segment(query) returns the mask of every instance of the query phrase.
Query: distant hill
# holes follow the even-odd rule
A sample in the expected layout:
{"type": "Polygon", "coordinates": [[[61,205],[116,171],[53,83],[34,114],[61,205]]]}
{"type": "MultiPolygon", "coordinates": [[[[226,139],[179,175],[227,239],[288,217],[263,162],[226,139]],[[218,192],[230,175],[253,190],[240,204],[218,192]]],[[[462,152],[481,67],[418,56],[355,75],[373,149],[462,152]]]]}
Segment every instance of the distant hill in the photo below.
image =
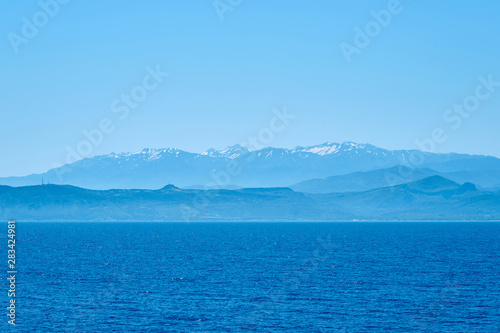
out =
{"type": "Polygon", "coordinates": [[[391,168],[374,170],[371,171],[350,173],[345,175],[332,176],[324,179],[314,179],[306,181],[290,186],[293,189],[300,192],[313,193],[351,192],[367,191],[368,190],[400,184],[425,178],[430,176],[440,174],[436,170],[423,168],[413,169],[401,166],[396,166],[391,168]]]}
{"type": "Polygon", "coordinates": [[[475,185],[471,183],[465,183],[461,185],[440,176],[432,176],[414,182],[362,192],[350,193],[335,193],[316,196],[318,200],[335,203],[343,208],[346,214],[356,215],[363,219],[378,219],[415,220],[477,220],[500,219],[500,192],[486,192],[478,191],[475,185]]]}
{"type": "Polygon", "coordinates": [[[289,188],[248,188],[233,190],[186,190],[170,185],[157,190],[140,189],[99,191],[64,185],[43,185],[20,187],[0,186],[0,215],[3,220],[14,218],[27,221],[331,221],[366,220],[500,220],[500,192],[479,191],[473,183],[458,184],[440,176],[432,176],[417,181],[360,192],[320,194],[307,194],[294,191],[289,188]]]}
{"type": "Polygon", "coordinates": [[[468,171],[450,172],[441,172],[427,168],[410,168],[403,166],[396,166],[391,168],[374,170],[371,171],[350,173],[345,175],[333,176],[321,179],[314,179],[301,182],[289,187],[296,191],[310,193],[354,192],[363,191],[394,185],[402,184],[407,182],[419,180],[434,175],[439,175],[459,183],[470,182],[477,184],[479,188],[495,190],[500,184],[500,171],[492,170],[486,170],[479,172],[468,171]]]}
{"type": "MultiPolygon", "coordinates": [[[[319,145],[290,149],[276,148],[264,148],[253,152],[239,145],[220,150],[210,149],[200,154],[191,153],[176,149],[145,149],[139,152],[103,155],[84,159],[49,171],[45,173],[20,177],[12,177],[0,178],[0,184],[12,186],[40,185],[42,180],[55,184],[67,184],[91,189],[136,188],[154,189],[170,182],[181,187],[221,188],[254,187],[281,187],[305,181],[358,172],[367,172],[402,165],[435,170],[442,176],[456,180],[463,176],[466,181],[472,181],[483,187],[500,187],[500,159],[488,156],[457,154],[437,154],[412,150],[388,150],[367,144],[345,143],[326,143],[319,145]],[[472,180],[468,178],[472,173],[478,178],[472,180]],[[449,177],[445,173],[457,173],[449,177]],[[418,166],[413,162],[419,160],[418,166]],[[483,172],[489,176],[483,177],[483,172]]],[[[377,178],[371,186],[368,181],[360,179],[358,186],[348,189],[347,183],[337,185],[346,190],[359,190],[396,184],[391,182],[383,184],[377,178]]],[[[416,180],[414,176],[408,177],[399,174],[395,176],[407,181],[416,180]]]]}

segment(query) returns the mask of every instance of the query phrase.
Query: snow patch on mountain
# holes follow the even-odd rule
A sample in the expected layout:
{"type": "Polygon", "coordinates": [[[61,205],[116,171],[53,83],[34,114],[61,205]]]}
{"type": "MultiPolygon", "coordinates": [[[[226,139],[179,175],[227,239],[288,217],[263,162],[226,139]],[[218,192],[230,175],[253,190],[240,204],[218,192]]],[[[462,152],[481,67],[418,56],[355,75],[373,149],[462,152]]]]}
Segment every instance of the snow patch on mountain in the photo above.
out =
{"type": "Polygon", "coordinates": [[[225,149],[218,150],[211,148],[207,150],[200,154],[200,155],[213,157],[221,157],[230,159],[234,159],[251,152],[251,150],[238,144],[237,145],[231,146],[224,148],[225,149]]]}
{"type": "Polygon", "coordinates": [[[322,156],[336,154],[346,151],[351,151],[355,150],[359,154],[357,151],[366,149],[368,147],[364,144],[359,144],[351,142],[336,143],[328,142],[319,145],[304,147],[298,146],[292,150],[292,153],[310,153],[322,156]]]}

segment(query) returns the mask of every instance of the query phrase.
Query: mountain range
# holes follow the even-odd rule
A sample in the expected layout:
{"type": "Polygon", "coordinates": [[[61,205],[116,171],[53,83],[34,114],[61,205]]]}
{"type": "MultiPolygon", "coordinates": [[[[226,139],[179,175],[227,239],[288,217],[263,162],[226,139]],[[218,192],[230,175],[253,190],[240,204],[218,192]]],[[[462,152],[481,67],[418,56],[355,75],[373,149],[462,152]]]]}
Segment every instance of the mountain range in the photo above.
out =
{"type": "Polygon", "coordinates": [[[471,183],[460,184],[436,175],[407,183],[364,191],[321,194],[312,194],[297,192],[289,188],[248,188],[233,190],[220,189],[212,190],[188,190],[169,185],[157,190],[137,189],[90,190],[68,185],[42,185],[15,187],[0,186],[0,218],[4,220],[15,218],[26,221],[227,221],[351,221],[355,220],[388,221],[430,220],[453,221],[468,220],[481,221],[500,220],[500,191],[480,191],[471,183]]]}
{"type": "Polygon", "coordinates": [[[429,176],[437,175],[460,183],[467,182],[475,183],[480,189],[493,189],[500,188],[500,159],[491,156],[471,155],[451,153],[439,154],[414,150],[388,150],[368,144],[359,144],[351,142],[328,143],[312,146],[289,149],[269,147],[254,151],[238,145],[219,150],[211,149],[199,154],[171,148],[159,149],[146,149],[133,153],[114,153],[87,158],[53,169],[41,174],[35,174],[22,177],[0,177],[0,184],[11,186],[24,186],[41,184],[43,180],[52,184],[66,184],[95,190],[136,188],[149,189],[157,189],[166,184],[174,184],[180,188],[203,189],[236,189],[246,187],[289,187],[300,192],[321,193],[371,190],[380,187],[402,184],[429,176]]]}

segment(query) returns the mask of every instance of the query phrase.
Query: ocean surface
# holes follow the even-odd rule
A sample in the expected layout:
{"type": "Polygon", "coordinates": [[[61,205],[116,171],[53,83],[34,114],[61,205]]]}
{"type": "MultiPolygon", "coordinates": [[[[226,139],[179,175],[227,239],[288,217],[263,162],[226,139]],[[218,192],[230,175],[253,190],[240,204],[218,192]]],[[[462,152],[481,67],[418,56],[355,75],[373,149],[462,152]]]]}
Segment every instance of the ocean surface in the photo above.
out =
{"type": "MultiPolygon", "coordinates": [[[[7,316],[3,316],[5,331],[32,332],[500,332],[500,223],[161,223],[27,223],[17,222],[17,324],[14,331],[7,325],[7,316]]],[[[1,236],[2,251],[7,252],[6,223],[1,236]]],[[[6,300],[7,284],[3,278],[2,286],[6,300]]]]}

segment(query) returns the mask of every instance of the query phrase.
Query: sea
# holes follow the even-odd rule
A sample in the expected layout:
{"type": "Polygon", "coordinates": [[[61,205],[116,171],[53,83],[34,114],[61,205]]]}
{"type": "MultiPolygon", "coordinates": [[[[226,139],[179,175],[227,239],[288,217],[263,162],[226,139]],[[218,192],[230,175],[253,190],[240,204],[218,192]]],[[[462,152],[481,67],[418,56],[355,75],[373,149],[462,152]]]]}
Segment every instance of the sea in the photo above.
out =
{"type": "MultiPolygon", "coordinates": [[[[452,222],[226,223],[41,223],[16,222],[16,326],[8,325],[8,316],[4,315],[1,331],[32,332],[500,332],[500,222],[452,222]]],[[[1,235],[3,258],[7,267],[7,225],[1,235]]],[[[3,278],[4,310],[6,315],[8,282],[3,278]]]]}

